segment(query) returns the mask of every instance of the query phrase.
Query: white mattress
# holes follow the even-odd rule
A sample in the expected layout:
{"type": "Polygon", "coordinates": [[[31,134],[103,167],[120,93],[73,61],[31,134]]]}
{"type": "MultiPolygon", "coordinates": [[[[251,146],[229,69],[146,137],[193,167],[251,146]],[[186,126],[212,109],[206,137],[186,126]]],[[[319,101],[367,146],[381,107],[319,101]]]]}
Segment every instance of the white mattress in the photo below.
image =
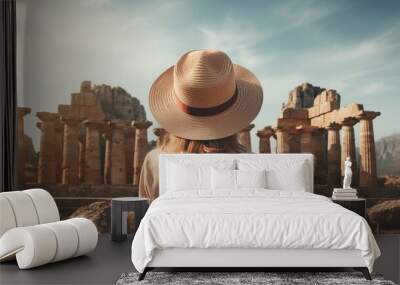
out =
{"type": "Polygon", "coordinates": [[[380,254],[379,249],[367,223],[362,217],[332,202],[328,198],[310,193],[304,192],[269,190],[263,189],[244,189],[227,194],[225,191],[218,197],[204,195],[200,197],[198,191],[184,191],[184,195],[174,192],[164,194],[153,202],[141,223],[132,243],[132,261],[137,270],[141,273],[152,260],[156,250],[161,250],[174,248],[185,249],[282,249],[310,249],[343,250],[358,250],[367,267],[372,271],[373,262],[380,254]]]}

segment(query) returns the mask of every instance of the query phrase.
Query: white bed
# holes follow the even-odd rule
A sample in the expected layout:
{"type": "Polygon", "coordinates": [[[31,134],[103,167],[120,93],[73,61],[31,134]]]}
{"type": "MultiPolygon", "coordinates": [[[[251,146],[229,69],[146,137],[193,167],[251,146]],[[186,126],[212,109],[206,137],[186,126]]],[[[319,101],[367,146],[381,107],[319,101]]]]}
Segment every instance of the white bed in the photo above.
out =
{"type": "Polygon", "coordinates": [[[361,269],[368,279],[375,260],[381,254],[367,223],[362,217],[331,202],[328,198],[313,194],[313,156],[309,154],[173,154],[160,156],[160,197],[153,202],[141,223],[132,243],[132,262],[143,278],[147,270],[156,267],[333,267],[352,267],[361,269]],[[215,190],[215,177],[207,178],[209,167],[215,167],[230,174],[231,169],[238,169],[234,189],[228,187],[215,190]],[[265,186],[239,188],[239,177],[239,171],[246,181],[246,175],[254,180],[259,176],[260,170],[267,170],[265,186]],[[191,178],[187,170],[199,168],[198,175],[191,178]],[[183,186],[191,182],[194,186],[187,189],[183,186]],[[208,178],[213,180],[210,187],[205,182],[208,178]]]}

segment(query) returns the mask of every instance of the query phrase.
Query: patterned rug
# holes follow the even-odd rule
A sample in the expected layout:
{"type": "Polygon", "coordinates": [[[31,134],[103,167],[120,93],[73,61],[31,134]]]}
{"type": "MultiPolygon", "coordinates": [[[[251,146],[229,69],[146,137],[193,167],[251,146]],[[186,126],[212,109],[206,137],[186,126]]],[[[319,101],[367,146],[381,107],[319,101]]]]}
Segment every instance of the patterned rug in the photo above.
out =
{"type": "Polygon", "coordinates": [[[144,280],[138,282],[138,273],[132,273],[122,274],[115,285],[154,284],[161,285],[165,284],[180,285],[190,284],[237,285],[256,284],[279,285],[314,284],[335,285],[356,285],[360,284],[377,285],[396,285],[392,281],[384,280],[382,276],[378,275],[372,275],[373,281],[366,280],[360,272],[148,272],[144,280]]]}

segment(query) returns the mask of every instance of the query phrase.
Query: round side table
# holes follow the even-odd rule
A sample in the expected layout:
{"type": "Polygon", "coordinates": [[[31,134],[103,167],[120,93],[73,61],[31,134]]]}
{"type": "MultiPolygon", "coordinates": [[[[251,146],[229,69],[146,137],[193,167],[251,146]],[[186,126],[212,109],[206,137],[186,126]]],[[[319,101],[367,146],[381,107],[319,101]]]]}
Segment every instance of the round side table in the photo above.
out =
{"type": "Polygon", "coordinates": [[[139,226],[141,220],[144,216],[149,206],[149,199],[137,197],[121,197],[119,198],[112,198],[111,205],[111,235],[112,241],[124,241],[127,237],[127,222],[128,212],[135,212],[135,233],[139,226]]]}

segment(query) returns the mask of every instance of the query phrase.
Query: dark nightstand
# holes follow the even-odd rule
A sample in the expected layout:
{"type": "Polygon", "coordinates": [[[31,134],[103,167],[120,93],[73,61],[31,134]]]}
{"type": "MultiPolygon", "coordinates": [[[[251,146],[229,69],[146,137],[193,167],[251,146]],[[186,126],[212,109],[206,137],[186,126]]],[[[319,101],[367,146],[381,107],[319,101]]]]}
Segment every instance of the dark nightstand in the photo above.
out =
{"type": "Polygon", "coordinates": [[[149,200],[144,198],[136,197],[122,197],[120,198],[113,198],[111,204],[111,236],[113,241],[124,241],[127,237],[127,220],[128,212],[133,211],[135,214],[135,231],[138,229],[139,225],[147,210],[149,206],[149,200]]]}
{"type": "Polygon", "coordinates": [[[354,212],[358,214],[364,218],[366,218],[366,199],[362,198],[359,198],[355,199],[339,199],[341,200],[336,199],[332,199],[333,202],[338,204],[345,208],[354,212]]]}

